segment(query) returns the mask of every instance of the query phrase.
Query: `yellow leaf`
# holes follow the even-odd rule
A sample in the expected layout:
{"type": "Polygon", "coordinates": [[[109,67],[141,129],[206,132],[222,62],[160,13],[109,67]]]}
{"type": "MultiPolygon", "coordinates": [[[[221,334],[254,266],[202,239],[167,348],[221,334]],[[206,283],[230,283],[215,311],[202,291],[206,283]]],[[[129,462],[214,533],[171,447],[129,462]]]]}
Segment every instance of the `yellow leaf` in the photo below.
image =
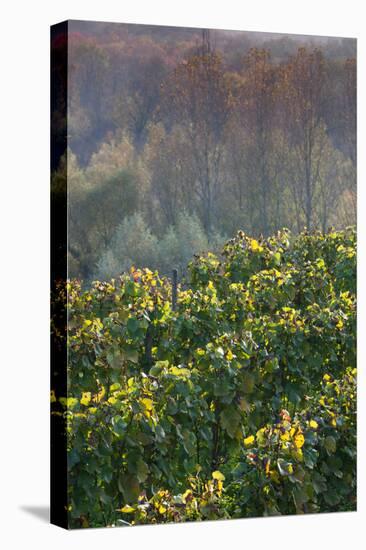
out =
{"type": "Polygon", "coordinates": [[[160,514],[164,514],[167,510],[167,508],[165,506],[161,505],[159,507],[159,512],[160,514]]]}
{"type": "Polygon", "coordinates": [[[80,403],[86,406],[89,405],[91,398],[91,392],[83,392],[82,394],[82,398],[80,399],[80,403]]]}
{"type": "Polygon", "coordinates": [[[224,481],[225,480],[225,476],[219,471],[214,471],[212,474],[212,478],[220,481],[224,481]]]}
{"type": "Polygon", "coordinates": [[[331,380],[331,379],[330,375],[326,374],[323,376],[323,380],[327,382],[331,380]]]}
{"type": "Polygon", "coordinates": [[[257,431],[256,436],[257,442],[260,447],[262,447],[266,446],[267,442],[266,432],[266,428],[261,428],[261,429],[257,431]]]}
{"type": "Polygon", "coordinates": [[[244,439],[244,444],[246,447],[250,447],[254,443],[255,439],[253,435],[251,435],[244,439]]]}
{"type": "Polygon", "coordinates": [[[302,433],[297,433],[294,437],[294,443],[296,447],[297,448],[299,449],[304,445],[305,439],[302,433]]]}
{"type": "Polygon", "coordinates": [[[153,408],[153,403],[152,399],[146,398],[145,398],[141,400],[141,402],[144,406],[147,411],[151,411],[153,408]]]}
{"type": "Polygon", "coordinates": [[[234,356],[231,350],[228,350],[227,355],[226,353],[226,358],[230,361],[232,360],[234,356]]]}
{"type": "Polygon", "coordinates": [[[189,501],[190,500],[192,500],[193,496],[192,490],[189,489],[185,491],[185,492],[182,496],[183,503],[186,503],[188,498],[189,501]]]}
{"type": "Polygon", "coordinates": [[[176,367],[174,366],[169,369],[169,373],[173,375],[174,376],[186,377],[190,377],[191,373],[189,369],[181,367],[176,367]]]}
{"type": "Polygon", "coordinates": [[[257,240],[253,239],[251,241],[251,250],[254,251],[258,250],[259,248],[259,244],[257,240]]]}
{"type": "Polygon", "coordinates": [[[100,403],[100,402],[103,398],[105,395],[106,391],[103,385],[101,389],[97,394],[95,394],[92,399],[95,403],[100,403]]]}
{"type": "Polygon", "coordinates": [[[123,513],[131,513],[135,511],[135,509],[129,505],[125,505],[124,507],[118,510],[119,511],[123,513]]]}
{"type": "Polygon", "coordinates": [[[285,431],[287,432],[281,433],[280,438],[283,441],[289,441],[290,439],[290,435],[289,431],[285,431]]]}

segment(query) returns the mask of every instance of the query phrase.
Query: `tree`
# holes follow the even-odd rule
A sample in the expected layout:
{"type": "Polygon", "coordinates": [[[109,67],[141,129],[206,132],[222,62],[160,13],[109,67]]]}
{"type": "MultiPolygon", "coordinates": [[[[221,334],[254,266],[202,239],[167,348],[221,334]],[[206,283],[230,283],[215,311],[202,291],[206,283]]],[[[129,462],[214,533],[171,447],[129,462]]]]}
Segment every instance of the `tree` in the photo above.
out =
{"type": "MultiPolygon", "coordinates": [[[[160,242],[159,249],[160,253],[159,270],[166,274],[170,275],[172,268],[178,268],[181,274],[185,274],[188,263],[195,253],[202,253],[209,249],[209,243],[203,227],[197,216],[188,214],[184,211],[177,214],[177,220],[175,225],[169,227],[160,242]]],[[[223,242],[223,238],[217,235],[214,240],[223,242]]]]}
{"type": "Polygon", "coordinates": [[[122,89],[122,93],[116,102],[114,119],[118,125],[126,127],[131,135],[133,143],[137,150],[141,150],[146,141],[149,125],[154,120],[154,116],[159,107],[161,88],[161,84],[167,73],[167,67],[163,59],[156,55],[136,60],[134,57],[131,61],[128,84],[122,89]]]}
{"type": "Polygon", "coordinates": [[[318,176],[318,185],[316,197],[316,210],[319,220],[320,229],[324,232],[328,231],[330,225],[340,226],[338,216],[342,195],[347,186],[346,180],[347,160],[341,151],[336,150],[333,146],[329,137],[324,135],[322,144],[320,145],[321,149],[321,161],[318,176]]]}
{"type": "Polygon", "coordinates": [[[68,167],[69,199],[69,250],[73,260],[69,266],[71,269],[70,276],[80,276],[88,279],[99,254],[108,247],[117,227],[122,220],[136,211],[139,205],[139,186],[135,174],[127,170],[121,170],[97,184],[90,183],[83,172],[75,164],[68,167]]]}
{"type": "MultiPolygon", "coordinates": [[[[233,232],[238,227],[247,228],[250,232],[268,234],[268,232],[282,226],[289,225],[288,183],[286,175],[287,160],[289,152],[285,134],[281,127],[278,109],[279,100],[278,77],[278,69],[271,62],[270,51],[252,48],[244,60],[240,74],[234,75],[233,83],[235,102],[227,129],[227,150],[225,168],[230,190],[232,215],[228,221],[234,223],[233,232]]],[[[226,210],[229,206],[230,198],[227,194],[224,200],[226,210]]]]}
{"type": "Polygon", "coordinates": [[[98,235],[104,248],[108,246],[118,224],[126,217],[133,214],[137,210],[139,202],[139,187],[134,174],[123,169],[112,176],[98,186],[94,187],[89,193],[84,204],[84,208],[88,210],[88,217],[92,221],[94,230],[98,235]]]}
{"type": "Polygon", "coordinates": [[[271,199],[271,180],[273,180],[272,167],[272,157],[275,103],[274,88],[274,70],[270,62],[270,53],[265,50],[252,49],[245,60],[245,79],[242,91],[242,114],[245,130],[248,137],[246,158],[249,166],[250,179],[255,188],[258,199],[259,213],[259,230],[267,235],[269,231],[270,221],[269,211],[271,199]]]}
{"type": "Polygon", "coordinates": [[[293,192],[294,200],[298,202],[298,206],[304,211],[306,226],[310,229],[314,224],[314,207],[315,193],[321,160],[322,148],[320,142],[324,133],[324,125],[321,115],[320,107],[324,98],[325,76],[323,55],[320,50],[309,51],[305,48],[300,48],[296,56],[292,58],[288,64],[284,66],[282,71],[281,92],[283,99],[282,121],[288,137],[289,144],[294,152],[294,160],[296,164],[296,178],[293,182],[293,192]]]}
{"type": "Polygon", "coordinates": [[[68,74],[68,116],[71,132],[68,137],[68,143],[78,156],[81,163],[86,164],[96,147],[100,144],[106,133],[112,128],[111,121],[108,116],[108,108],[106,98],[106,86],[109,67],[109,58],[105,49],[93,39],[80,36],[76,34],[71,34],[68,46],[69,69],[68,74]]]}
{"type": "Polygon", "coordinates": [[[155,221],[157,226],[175,225],[181,210],[194,211],[195,205],[194,178],[189,151],[187,147],[185,131],[180,125],[175,125],[170,132],[166,131],[162,124],[156,124],[150,130],[149,139],[144,152],[144,158],[151,177],[151,196],[158,201],[162,213],[161,220],[155,211],[155,221]]]}
{"type": "Polygon", "coordinates": [[[209,236],[212,234],[214,218],[217,204],[221,194],[223,181],[221,172],[223,160],[225,135],[225,129],[231,108],[231,99],[230,82],[225,75],[221,58],[217,53],[208,52],[201,55],[195,55],[179,65],[164,85],[165,95],[165,117],[171,123],[179,123],[184,130],[186,139],[186,146],[190,156],[194,180],[194,191],[198,200],[198,210],[206,232],[209,236]]]}
{"type": "Polygon", "coordinates": [[[136,213],[131,216],[125,218],[117,228],[108,248],[102,253],[97,263],[95,274],[95,278],[107,278],[118,275],[129,270],[132,265],[140,268],[145,267],[156,269],[158,262],[158,241],[155,235],[153,235],[140,213],[136,213]]]}
{"type": "Polygon", "coordinates": [[[347,59],[345,63],[345,72],[343,102],[344,100],[342,113],[344,122],[344,140],[346,148],[346,153],[351,161],[348,167],[347,178],[350,183],[349,191],[350,201],[353,207],[353,217],[356,221],[357,213],[357,128],[357,112],[356,114],[357,104],[356,100],[357,92],[357,73],[356,60],[354,59],[347,59]]]}

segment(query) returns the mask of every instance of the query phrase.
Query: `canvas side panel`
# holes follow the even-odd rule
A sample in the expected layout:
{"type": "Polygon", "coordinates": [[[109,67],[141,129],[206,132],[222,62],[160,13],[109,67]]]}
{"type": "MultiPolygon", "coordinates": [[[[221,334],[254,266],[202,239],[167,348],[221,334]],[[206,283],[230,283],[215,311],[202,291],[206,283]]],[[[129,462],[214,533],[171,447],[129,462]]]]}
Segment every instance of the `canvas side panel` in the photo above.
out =
{"type": "Polygon", "coordinates": [[[68,38],[68,22],[63,22],[51,27],[51,523],[64,528],[68,528],[67,513],[67,458],[66,437],[62,405],[58,399],[67,396],[67,353],[66,344],[67,326],[66,303],[67,295],[66,290],[67,268],[67,160],[66,156],[67,144],[67,82],[68,38]]]}

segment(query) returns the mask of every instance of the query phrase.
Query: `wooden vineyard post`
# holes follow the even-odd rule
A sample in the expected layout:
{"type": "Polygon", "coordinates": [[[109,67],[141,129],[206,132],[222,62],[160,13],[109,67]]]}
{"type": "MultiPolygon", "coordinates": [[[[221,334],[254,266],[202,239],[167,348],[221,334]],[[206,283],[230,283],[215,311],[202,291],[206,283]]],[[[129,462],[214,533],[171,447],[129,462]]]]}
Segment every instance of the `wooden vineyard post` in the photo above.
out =
{"type": "Polygon", "coordinates": [[[172,281],[172,307],[173,311],[176,311],[177,303],[177,283],[178,273],[177,269],[174,268],[172,271],[172,276],[173,274],[172,281]]]}

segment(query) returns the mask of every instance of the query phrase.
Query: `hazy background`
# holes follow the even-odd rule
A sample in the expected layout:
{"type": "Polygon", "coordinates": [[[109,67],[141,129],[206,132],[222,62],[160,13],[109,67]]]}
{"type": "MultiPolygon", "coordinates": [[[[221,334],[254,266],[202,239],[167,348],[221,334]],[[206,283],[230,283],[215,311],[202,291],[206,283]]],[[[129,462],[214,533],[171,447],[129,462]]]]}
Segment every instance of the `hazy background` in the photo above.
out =
{"type": "MultiPolygon", "coordinates": [[[[274,34],[83,22],[72,21],[69,26],[68,160],[67,171],[69,190],[69,276],[87,280],[111,277],[132,266],[156,268],[169,274],[173,266],[183,270],[193,253],[217,248],[240,228],[255,236],[269,234],[285,226],[296,232],[305,226],[325,230],[331,225],[338,227],[356,223],[356,40],[274,34]]],[[[62,163],[52,177],[56,186],[66,178],[66,164],[62,163]]]]}

